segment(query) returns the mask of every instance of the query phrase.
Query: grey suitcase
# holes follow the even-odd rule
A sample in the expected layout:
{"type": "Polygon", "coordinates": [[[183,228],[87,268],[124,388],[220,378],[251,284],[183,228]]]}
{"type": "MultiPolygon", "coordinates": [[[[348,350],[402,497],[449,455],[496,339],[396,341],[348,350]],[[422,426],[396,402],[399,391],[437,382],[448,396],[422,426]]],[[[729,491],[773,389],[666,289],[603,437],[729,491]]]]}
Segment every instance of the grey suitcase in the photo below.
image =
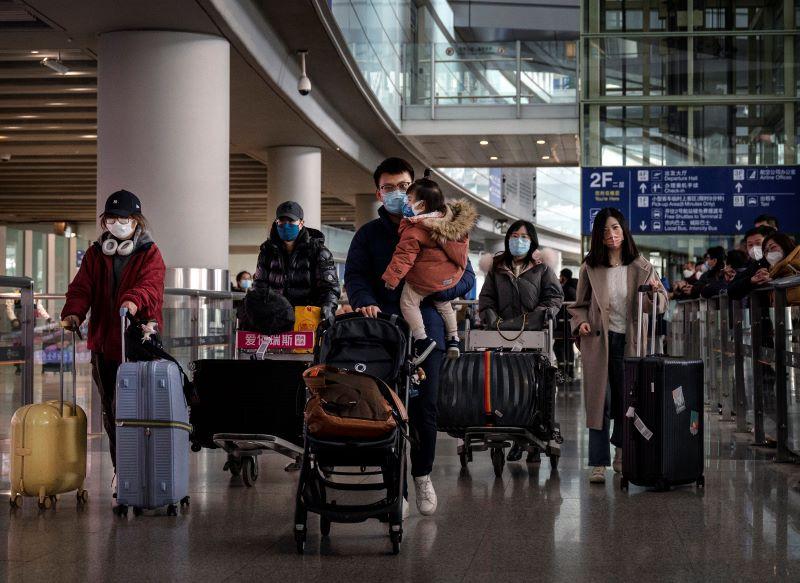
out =
{"type": "MultiPolygon", "coordinates": [[[[127,515],[127,507],[132,507],[136,515],[144,509],[166,508],[169,515],[177,515],[177,504],[187,505],[189,501],[188,492],[190,437],[191,426],[183,390],[183,377],[177,364],[162,359],[144,362],[125,362],[118,368],[116,393],[117,501],[116,514],[127,515]]],[[[124,334],[125,324],[123,315],[123,340],[122,351],[125,356],[124,334]]]]}

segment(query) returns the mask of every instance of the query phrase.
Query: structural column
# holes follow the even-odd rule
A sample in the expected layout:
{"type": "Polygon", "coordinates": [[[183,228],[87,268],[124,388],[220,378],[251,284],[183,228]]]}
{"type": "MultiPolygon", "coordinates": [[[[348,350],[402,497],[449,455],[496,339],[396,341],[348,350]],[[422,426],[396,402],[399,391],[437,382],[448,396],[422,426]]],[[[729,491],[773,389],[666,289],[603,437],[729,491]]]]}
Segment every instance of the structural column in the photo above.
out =
{"type": "Polygon", "coordinates": [[[378,217],[378,210],[381,206],[381,202],[377,200],[375,193],[368,194],[355,195],[355,228],[358,229],[368,222],[378,217]]]}
{"type": "MultiPolygon", "coordinates": [[[[161,250],[167,265],[174,272],[189,272],[189,268],[202,268],[226,272],[228,267],[229,209],[229,160],[230,66],[229,43],[224,39],[210,35],[167,31],[124,31],[104,34],[100,37],[98,63],[98,155],[97,204],[100,212],[108,195],[120,189],[130,190],[141,199],[145,217],[150,221],[154,238],[161,250]]],[[[221,277],[212,278],[227,286],[227,272],[221,277]]],[[[174,277],[172,285],[181,285],[179,277],[174,277]]]]}
{"type": "Polygon", "coordinates": [[[283,202],[291,200],[300,204],[304,211],[304,221],[307,226],[317,229],[321,227],[322,154],[320,148],[300,146],[282,146],[268,149],[268,221],[274,220],[277,207],[283,202]]]}

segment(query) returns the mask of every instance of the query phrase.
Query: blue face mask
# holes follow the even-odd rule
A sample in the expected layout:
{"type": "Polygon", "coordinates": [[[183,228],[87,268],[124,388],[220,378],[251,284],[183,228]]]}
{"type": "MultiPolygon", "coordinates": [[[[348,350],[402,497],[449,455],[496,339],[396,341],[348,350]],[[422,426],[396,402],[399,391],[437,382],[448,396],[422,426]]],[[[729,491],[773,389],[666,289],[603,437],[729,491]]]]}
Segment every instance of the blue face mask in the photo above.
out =
{"type": "Polygon", "coordinates": [[[283,224],[278,224],[277,229],[279,237],[284,241],[294,241],[297,237],[299,235],[300,227],[299,225],[291,223],[285,223],[283,224]]]}
{"type": "Polygon", "coordinates": [[[252,281],[248,279],[246,280],[241,280],[240,285],[241,289],[246,290],[247,290],[251,287],[252,283],[252,281]]]}
{"type": "Polygon", "coordinates": [[[393,191],[383,195],[383,205],[390,214],[397,215],[402,215],[403,213],[404,207],[407,201],[407,197],[405,193],[399,190],[393,191]]]}
{"type": "Polygon", "coordinates": [[[521,257],[527,255],[530,249],[531,243],[530,239],[525,239],[514,237],[509,238],[509,250],[512,256],[517,257],[521,257]]]}

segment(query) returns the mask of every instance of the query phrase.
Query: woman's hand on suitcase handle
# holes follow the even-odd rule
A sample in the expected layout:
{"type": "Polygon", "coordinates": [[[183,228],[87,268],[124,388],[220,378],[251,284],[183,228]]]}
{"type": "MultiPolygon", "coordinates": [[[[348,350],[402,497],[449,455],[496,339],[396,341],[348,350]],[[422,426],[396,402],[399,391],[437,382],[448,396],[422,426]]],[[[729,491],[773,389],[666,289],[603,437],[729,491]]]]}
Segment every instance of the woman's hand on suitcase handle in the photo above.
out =
{"type": "Polygon", "coordinates": [[[80,325],[80,320],[77,316],[73,315],[69,315],[62,319],[61,324],[62,328],[71,331],[75,331],[79,329],[80,325]]]}
{"type": "Polygon", "coordinates": [[[592,333],[590,324],[588,322],[584,322],[579,325],[578,330],[578,331],[581,336],[588,336],[592,333]]]}
{"type": "Polygon", "coordinates": [[[132,316],[135,316],[138,310],[138,307],[133,302],[129,301],[126,301],[121,304],[121,309],[127,309],[129,314],[132,316]]]}

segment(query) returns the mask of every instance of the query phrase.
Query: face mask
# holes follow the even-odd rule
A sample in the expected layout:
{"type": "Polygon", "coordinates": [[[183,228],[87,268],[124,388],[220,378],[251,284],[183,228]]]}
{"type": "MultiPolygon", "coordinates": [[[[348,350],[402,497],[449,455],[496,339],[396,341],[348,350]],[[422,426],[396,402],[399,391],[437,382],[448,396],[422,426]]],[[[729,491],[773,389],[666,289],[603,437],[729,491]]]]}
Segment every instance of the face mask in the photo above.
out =
{"type": "Polygon", "coordinates": [[[526,255],[530,251],[531,242],[529,239],[525,239],[513,237],[509,239],[509,250],[512,256],[517,257],[521,257],[526,255]]]}
{"type": "Polygon", "coordinates": [[[683,275],[685,279],[687,279],[691,278],[694,274],[694,270],[689,269],[685,269],[684,271],[683,269],[683,275]]]}
{"type": "Polygon", "coordinates": [[[756,246],[749,248],[748,253],[751,258],[756,261],[760,261],[763,257],[763,252],[761,246],[756,246]]]}
{"type": "Polygon", "coordinates": [[[277,225],[277,230],[280,238],[284,241],[290,242],[295,240],[299,234],[300,226],[296,224],[290,223],[286,223],[277,225]]]}
{"type": "Polygon", "coordinates": [[[118,223],[107,224],[106,227],[111,234],[118,239],[126,239],[131,236],[134,230],[134,226],[133,222],[129,222],[129,223],[125,225],[118,223]]]}
{"type": "Polygon", "coordinates": [[[784,257],[783,251],[774,251],[766,254],[766,259],[770,266],[774,265],[781,261],[784,257]]]}
{"type": "Polygon", "coordinates": [[[246,290],[248,290],[251,286],[253,281],[249,280],[242,280],[240,284],[241,289],[246,290]]]}
{"type": "Polygon", "coordinates": [[[383,205],[390,214],[397,215],[403,215],[403,209],[407,201],[407,197],[405,193],[399,190],[396,190],[389,193],[383,194],[383,205]]]}

